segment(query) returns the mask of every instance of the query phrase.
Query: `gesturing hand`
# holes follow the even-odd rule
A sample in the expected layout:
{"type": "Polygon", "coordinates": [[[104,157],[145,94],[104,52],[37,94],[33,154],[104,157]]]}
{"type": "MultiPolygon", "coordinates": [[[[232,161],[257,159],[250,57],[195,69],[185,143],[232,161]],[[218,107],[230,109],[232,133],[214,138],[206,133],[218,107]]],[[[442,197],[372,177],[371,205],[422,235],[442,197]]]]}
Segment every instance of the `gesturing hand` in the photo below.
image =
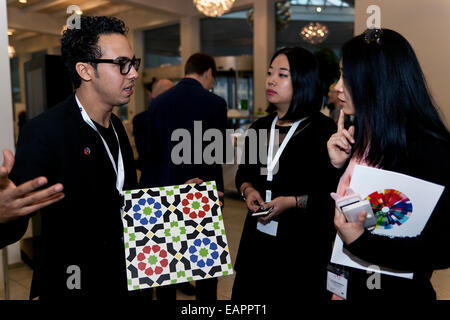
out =
{"type": "Polygon", "coordinates": [[[344,124],[344,118],[345,116],[343,110],[341,110],[338,121],[338,128],[336,133],[331,136],[327,143],[327,147],[330,160],[333,166],[337,168],[341,168],[345,163],[350,156],[351,150],[351,145],[355,143],[354,136],[354,131],[355,129],[353,125],[347,130],[345,129],[344,124]]]}
{"type": "Polygon", "coordinates": [[[26,182],[19,186],[16,186],[8,177],[14,163],[14,157],[10,150],[4,149],[3,154],[4,160],[3,164],[0,168],[0,223],[4,223],[29,214],[44,207],[54,203],[62,199],[65,195],[61,192],[63,189],[63,185],[59,183],[45,189],[38,191],[34,191],[37,189],[48,183],[47,178],[43,177],[39,177],[33,180],[26,182]]]}

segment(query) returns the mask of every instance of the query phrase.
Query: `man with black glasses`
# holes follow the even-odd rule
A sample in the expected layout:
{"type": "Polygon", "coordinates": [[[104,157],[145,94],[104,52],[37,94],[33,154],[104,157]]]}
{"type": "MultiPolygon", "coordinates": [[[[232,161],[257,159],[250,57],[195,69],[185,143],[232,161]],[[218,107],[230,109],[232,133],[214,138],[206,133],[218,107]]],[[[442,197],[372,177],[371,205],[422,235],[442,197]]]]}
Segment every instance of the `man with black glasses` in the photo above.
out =
{"type": "MultiPolygon", "coordinates": [[[[126,27],[122,21],[111,17],[88,17],[82,16],[80,29],[69,29],[64,32],[61,41],[62,56],[76,90],[67,100],[28,122],[20,133],[14,167],[8,177],[17,185],[41,176],[47,177],[49,185],[63,183],[65,198],[41,210],[42,224],[40,245],[35,249],[34,270],[30,298],[38,296],[42,299],[93,298],[97,299],[128,297],[124,248],[122,237],[123,229],[121,218],[121,191],[136,188],[136,175],[132,150],[125,130],[119,118],[112,113],[113,108],[129,102],[138,73],[140,59],[136,59],[126,37],[126,27]]],[[[25,232],[28,218],[8,223],[20,233],[25,232]]],[[[152,291],[144,291],[132,294],[145,295],[152,291]]]]}

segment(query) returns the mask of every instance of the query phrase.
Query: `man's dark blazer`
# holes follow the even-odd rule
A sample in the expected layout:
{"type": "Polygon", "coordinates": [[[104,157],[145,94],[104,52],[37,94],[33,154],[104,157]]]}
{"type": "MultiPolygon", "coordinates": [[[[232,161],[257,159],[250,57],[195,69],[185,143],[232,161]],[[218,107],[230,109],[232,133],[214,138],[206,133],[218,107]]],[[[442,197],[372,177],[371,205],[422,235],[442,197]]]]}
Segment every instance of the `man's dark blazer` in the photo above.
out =
{"type": "MultiPolygon", "coordinates": [[[[142,187],[151,187],[181,184],[192,178],[199,177],[205,181],[216,180],[218,190],[223,191],[223,178],[221,164],[194,164],[194,121],[201,121],[202,134],[209,129],[218,129],[222,133],[224,144],[227,139],[225,134],[227,118],[227,109],[225,100],[203,88],[199,81],[191,78],[184,78],[179,83],[156,98],[151,102],[149,110],[145,112],[149,126],[147,146],[143,148],[145,156],[142,162],[142,173],[140,183],[142,187]],[[189,132],[191,140],[191,155],[190,164],[174,164],[171,158],[172,150],[181,141],[171,141],[173,131],[182,128],[189,132]]],[[[202,144],[201,151],[212,142],[207,141],[202,144]]]]}
{"type": "MultiPolygon", "coordinates": [[[[42,226],[40,246],[35,249],[34,271],[31,292],[31,297],[38,296],[44,298],[94,297],[99,298],[126,294],[127,288],[122,226],[120,209],[122,205],[121,198],[115,187],[116,175],[101,139],[98,134],[83,120],[73,93],[67,100],[28,122],[20,133],[15,159],[15,164],[10,175],[11,180],[17,185],[39,176],[47,176],[50,185],[60,182],[64,185],[65,198],[59,202],[41,210],[42,226]],[[68,267],[73,265],[80,268],[81,289],[69,289],[66,282],[75,283],[68,278],[74,273],[68,273],[68,267]]],[[[125,168],[125,180],[124,189],[136,188],[136,175],[132,150],[125,130],[119,118],[113,114],[111,120],[118,135],[125,168]]],[[[16,227],[16,239],[25,233],[27,221],[6,224],[2,227],[16,227]]]]}

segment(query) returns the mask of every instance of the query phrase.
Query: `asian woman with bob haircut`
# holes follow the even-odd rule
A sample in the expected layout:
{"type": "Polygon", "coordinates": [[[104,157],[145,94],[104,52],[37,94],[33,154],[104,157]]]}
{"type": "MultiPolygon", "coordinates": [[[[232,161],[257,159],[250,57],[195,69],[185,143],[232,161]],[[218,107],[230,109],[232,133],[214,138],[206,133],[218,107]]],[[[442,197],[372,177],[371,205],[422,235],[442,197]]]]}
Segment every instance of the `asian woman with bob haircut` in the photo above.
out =
{"type": "Polygon", "coordinates": [[[331,242],[334,235],[332,210],[333,204],[328,193],[336,187],[338,176],[337,171],[329,162],[326,144],[329,138],[336,130],[335,122],[321,113],[322,101],[321,87],[317,62],[312,53],[302,48],[296,47],[282,49],[276,52],[270,61],[266,81],[266,95],[269,102],[268,115],[255,121],[248,131],[256,132],[257,141],[251,141],[249,133],[246,137],[245,152],[245,161],[241,162],[236,177],[236,186],[246,203],[248,210],[235,266],[236,272],[232,300],[258,299],[263,300],[295,299],[324,300],[332,296],[326,292],[326,266],[331,253],[331,242]],[[270,213],[262,216],[252,216],[255,211],[271,209],[270,213]],[[266,154],[268,158],[252,162],[252,156],[266,154]],[[292,288],[298,288],[293,295],[292,288]]]}

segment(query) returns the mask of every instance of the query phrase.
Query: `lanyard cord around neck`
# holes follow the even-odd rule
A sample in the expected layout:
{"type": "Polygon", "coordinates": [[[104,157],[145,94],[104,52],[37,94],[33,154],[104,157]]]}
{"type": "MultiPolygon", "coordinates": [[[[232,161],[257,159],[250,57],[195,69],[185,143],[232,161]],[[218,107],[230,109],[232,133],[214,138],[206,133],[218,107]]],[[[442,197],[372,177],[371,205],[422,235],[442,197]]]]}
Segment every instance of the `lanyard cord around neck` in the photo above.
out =
{"type": "MultiPolygon", "coordinates": [[[[275,141],[275,126],[278,119],[278,115],[276,115],[272,123],[271,128],[269,142],[267,161],[267,181],[272,181],[273,177],[273,171],[280,158],[280,157],[284,150],[287,144],[292,137],[302,120],[295,121],[289,130],[281,145],[274,156],[273,156],[275,141]]],[[[266,190],[266,202],[271,202],[271,190],[266,190]]]]}
{"type": "Polygon", "coordinates": [[[117,140],[118,146],[118,165],[117,167],[109,147],[105,140],[100,133],[98,129],[90,118],[85,110],[81,104],[77,96],[75,95],[76,100],[83,119],[91,128],[97,132],[101,139],[103,143],[109,157],[112,165],[116,174],[116,187],[118,191],[122,196],[123,192],[123,188],[125,177],[123,159],[121,151],[119,139],[113,124],[110,119],[110,124],[112,127],[117,140]]]}

